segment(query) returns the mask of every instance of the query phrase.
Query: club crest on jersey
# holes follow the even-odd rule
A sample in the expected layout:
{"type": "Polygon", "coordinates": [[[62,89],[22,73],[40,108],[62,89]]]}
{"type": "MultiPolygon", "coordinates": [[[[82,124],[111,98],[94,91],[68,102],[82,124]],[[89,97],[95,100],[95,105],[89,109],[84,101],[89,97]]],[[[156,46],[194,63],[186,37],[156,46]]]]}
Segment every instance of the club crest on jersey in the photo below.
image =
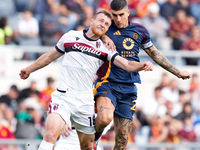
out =
{"type": "Polygon", "coordinates": [[[128,50],[132,49],[134,46],[134,42],[131,38],[127,38],[125,39],[124,39],[123,43],[123,47],[128,50]]]}
{"type": "Polygon", "coordinates": [[[58,104],[57,104],[53,106],[53,110],[57,110],[59,106],[58,104]]]}
{"type": "Polygon", "coordinates": [[[139,34],[135,32],[132,34],[133,38],[137,40],[139,38],[139,34]]]}
{"type": "Polygon", "coordinates": [[[108,91],[103,91],[103,94],[106,95],[108,94],[108,91]]]}
{"type": "Polygon", "coordinates": [[[99,48],[100,48],[101,44],[100,42],[96,42],[96,47],[99,48]]]}

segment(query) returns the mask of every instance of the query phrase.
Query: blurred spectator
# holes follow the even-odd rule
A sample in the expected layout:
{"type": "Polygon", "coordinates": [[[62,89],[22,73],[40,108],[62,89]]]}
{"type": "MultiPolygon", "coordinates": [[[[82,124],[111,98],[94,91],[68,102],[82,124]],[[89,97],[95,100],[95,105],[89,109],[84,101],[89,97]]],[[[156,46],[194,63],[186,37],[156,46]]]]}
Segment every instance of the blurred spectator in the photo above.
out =
{"type": "Polygon", "coordinates": [[[200,86],[200,82],[199,77],[197,73],[193,73],[191,78],[189,86],[189,90],[190,94],[193,94],[194,92],[199,90],[200,86]]]}
{"type": "MultiPolygon", "coordinates": [[[[92,6],[86,5],[88,4],[84,1],[86,0],[61,0],[62,11],[64,15],[66,15],[70,16],[70,12],[71,13],[77,14],[76,15],[76,17],[78,17],[76,21],[77,23],[77,27],[80,26],[89,27],[90,23],[90,21],[92,18],[94,14],[94,10],[92,6]]],[[[66,30],[65,32],[69,31],[70,30],[66,30]]],[[[75,18],[75,15],[74,17],[72,18],[75,18]]]]}
{"type": "MultiPolygon", "coordinates": [[[[182,48],[183,50],[196,51],[200,51],[200,27],[198,26],[194,26],[192,27],[191,36],[183,43],[182,48]]],[[[200,58],[186,58],[186,64],[189,65],[193,65],[197,66],[198,64],[198,59],[200,58]]]]}
{"type": "Polygon", "coordinates": [[[158,143],[165,142],[167,138],[168,134],[168,129],[166,125],[165,126],[165,121],[162,117],[158,116],[155,116],[157,117],[153,117],[155,118],[151,120],[151,129],[149,141],[151,143],[158,143]]]}
{"type": "MultiPolygon", "coordinates": [[[[163,97],[161,92],[162,88],[161,87],[157,87],[154,89],[154,93],[153,97],[149,97],[146,99],[137,103],[137,108],[139,109],[140,107],[146,117],[147,121],[150,122],[152,118],[158,115],[160,116],[164,116],[165,115],[167,110],[165,104],[167,100],[163,97]],[[149,106],[151,106],[151,109],[149,109],[149,106]]],[[[139,117],[138,119],[140,120],[139,117]]]]}
{"type": "MultiPolygon", "coordinates": [[[[0,139],[15,139],[14,133],[10,130],[10,127],[3,124],[2,121],[4,118],[2,110],[0,110],[0,139]]],[[[19,149],[17,147],[12,145],[8,145],[2,144],[1,146],[0,144],[0,149],[3,150],[15,150],[19,149]]]]}
{"type": "Polygon", "coordinates": [[[174,118],[183,122],[186,117],[190,117],[191,119],[193,111],[192,108],[192,106],[190,102],[186,102],[183,106],[183,110],[176,116],[174,118]]]}
{"type": "Polygon", "coordinates": [[[200,122],[197,124],[195,124],[194,129],[195,133],[197,137],[197,142],[200,142],[200,122]]]}
{"type": "Polygon", "coordinates": [[[174,17],[176,13],[177,10],[180,9],[181,5],[179,1],[177,0],[168,0],[162,5],[160,13],[161,15],[162,16],[169,21],[170,21],[171,17],[174,17]]]}
{"type": "MultiPolygon", "coordinates": [[[[43,135],[44,129],[44,121],[42,107],[40,103],[35,98],[31,97],[32,98],[27,98],[22,102],[24,103],[26,107],[26,111],[23,113],[28,113],[29,117],[25,118],[19,118],[19,120],[17,124],[17,128],[15,134],[16,138],[29,139],[41,139],[43,135]]],[[[20,117],[20,115],[17,116],[20,117]]]]}
{"type": "Polygon", "coordinates": [[[193,72],[191,81],[189,85],[189,90],[191,97],[192,101],[191,99],[191,102],[193,110],[195,113],[200,112],[200,82],[199,77],[197,73],[194,73],[193,72]]]}
{"type": "Polygon", "coordinates": [[[179,135],[182,142],[195,142],[197,141],[197,137],[195,131],[194,132],[193,122],[191,118],[189,117],[185,117],[184,120],[183,124],[183,128],[180,132],[179,135]]]}
{"type": "Polygon", "coordinates": [[[167,33],[169,29],[169,24],[167,20],[166,22],[166,19],[159,15],[159,11],[160,9],[158,4],[156,3],[152,3],[148,5],[147,14],[146,16],[141,19],[141,24],[143,24],[147,29],[151,36],[151,39],[154,44],[158,49],[163,50],[169,50],[171,47],[171,40],[168,36],[167,38],[167,33]]]}
{"type": "Polygon", "coordinates": [[[181,49],[183,44],[187,39],[189,35],[193,25],[194,25],[194,22],[191,22],[191,16],[189,19],[186,15],[185,11],[181,9],[177,10],[175,17],[170,20],[170,25],[169,34],[172,38],[173,40],[172,45],[174,50],[179,50],[181,49]]]}
{"type": "Polygon", "coordinates": [[[163,97],[166,97],[164,98],[171,102],[174,103],[178,102],[179,98],[179,90],[178,83],[177,79],[171,79],[168,87],[162,88],[162,93],[163,97]]]}
{"type": "Polygon", "coordinates": [[[8,106],[12,108],[14,111],[16,113],[18,109],[18,104],[17,99],[19,95],[19,91],[16,85],[12,85],[9,90],[7,94],[3,95],[1,95],[0,99],[0,103],[4,103],[8,106]]]}
{"type": "Polygon", "coordinates": [[[200,14],[199,16],[200,12],[200,0],[197,0],[197,2],[193,3],[190,5],[190,9],[192,16],[194,16],[197,21],[198,26],[200,26],[200,14]]]}
{"type": "Polygon", "coordinates": [[[32,1],[35,1],[33,0],[15,0],[16,11],[19,12],[23,12],[27,9],[31,8],[31,5],[32,1]]]}
{"type": "Polygon", "coordinates": [[[0,0],[0,17],[5,16],[9,17],[13,17],[14,16],[16,12],[14,0],[0,0]]]}
{"type": "Polygon", "coordinates": [[[110,10],[110,4],[112,0],[100,0],[97,2],[97,6],[96,11],[98,11],[102,9],[110,10]]]}
{"type": "Polygon", "coordinates": [[[181,9],[185,11],[187,16],[191,16],[190,5],[190,1],[188,0],[179,0],[179,1],[181,5],[181,9]]]}
{"type": "Polygon", "coordinates": [[[49,12],[45,14],[44,15],[42,21],[41,27],[42,32],[41,33],[43,44],[47,46],[54,46],[60,37],[66,32],[67,32],[73,28],[75,28],[76,21],[77,21],[75,16],[73,15],[69,15],[68,17],[64,16],[60,13],[60,8],[61,10],[60,4],[57,2],[50,4],[49,12]]]}
{"type": "Polygon", "coordinates": [[[182,112],[184,108],[184,106],[186,103],[190,103],[191,99],[191,96],[190,95],[186,95],[188,94],[183,90],[179,90],[179,98],[178,102],[174,103],[173,106],[173,112],[171,113],[175,114],[173,113],[176,112],[176,114],[178,114],[182,112]],[[175,109],[176,111],[174,111],[175,109]]]}
{"type": "Polygon", "coordinates": [[[159,85],[158,86],[162,88],[167,87],[169,86],[170,80],[169,75],[165,72],[163,73],[162,74],[161,79],[159,85]]]}
{"type": "Polygon", "coordinates": [[[51,100],[51,96],[52,92],[56,90],[55,88],[55,84],[54,86],[55,82],[54,79],[52,77],[48,77],[47,80],[47,87],[43,90],[40,92],[40,102],[42,105],[45,111],[46,110],[47,112],[49,105],[49,104],[51,100]]]}
{"type": "Polygon", "coordinates": [[[179,133],[180,129],[176,127],[178,126],[172,121],[168,121],[170,122],[167,122],[168,132],[167,141],[165,142],[170,143],[174,143],[175,144],[180,143],[179,133]]]}
{"type": "Polygon", "coordinates": [[[14,41],[13,36],[13,32],[12,28],[8,25],[8,18],[4,16],[0,18],[0,45],[9,44],[10,44],[14,41]]]}
{"type": "Polygon", "coordinates": [[[157,0],[157,4],[158,3],[161,8],[163,4],[169,0],[157,0]]]}
{"type": "Polygon", "coordinates": [[[13,134],[16,130],[17,119],[15,118],[15,114],[12,108],[8,107],[7,108],[4,112],[4,117],[6,121],[7,119],[11,132],[13,132],[13,134]]]}
{"type": "MultiPolygon", "coordinates": [[[[132,19],[141,18],[145,17],[147,15],[148,7],[151,3],[157,3],[157,1],[155,0],[127,0],[129,5],[130,13],[129,19],[132,20],[132,19]]],[[[134,23],[134,20],[133,21],[134,23]]]]}
{"type": "Polygon", "coordinates": [[[49,12],[49,6],[52,4],[53,0],[35,0],[35,4],[33,10],[34,17],[38,20],[39,24],[39,27],[41,27],[41,25],[42,19],[45,14],[49,12]]]}
{"type": "MultiPolygon", "coordinates": [[[[41,40],[39,34],[39,24],[36,18],[34,18],[32,12],[28,9],[23,12],[23,17],[19,20],[18,24],[19,40],[18,38],[19,45],[39,46],[41,46],[41,40]]],[[[23,58],[21,59],[28,60],[36,60],[39,54],[34,52],[25,52],[23,58]]]]}
{"type": "Polygon", "coordinates": [[[19,102],[23,101],[24,99],[29,97],[34,94],[38,97],[39,97],[39,93],[41,92],[37,89],[37,81],[36,80],[32,80],[30,83],[30,86],[21,90],[19,94],[18,101],[19,102]]]}

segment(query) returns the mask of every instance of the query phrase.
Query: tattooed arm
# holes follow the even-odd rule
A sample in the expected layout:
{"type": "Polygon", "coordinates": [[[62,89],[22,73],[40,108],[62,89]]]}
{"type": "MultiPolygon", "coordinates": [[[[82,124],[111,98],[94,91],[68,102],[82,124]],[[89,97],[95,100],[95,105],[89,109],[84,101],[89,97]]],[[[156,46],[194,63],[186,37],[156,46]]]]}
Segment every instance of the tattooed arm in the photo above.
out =
{"type": "Polygon", "coordinates": [[[171,62],[160,52],[159,52],[155,46],[152,46],[152,47],[145,49],[145,52],[159,65],[166,70],[170,72],[179,78],[185,79],[189,79],[191,76],[191,74],[189,72],[185,71],[181,71],[171,64],[171,62]]]}

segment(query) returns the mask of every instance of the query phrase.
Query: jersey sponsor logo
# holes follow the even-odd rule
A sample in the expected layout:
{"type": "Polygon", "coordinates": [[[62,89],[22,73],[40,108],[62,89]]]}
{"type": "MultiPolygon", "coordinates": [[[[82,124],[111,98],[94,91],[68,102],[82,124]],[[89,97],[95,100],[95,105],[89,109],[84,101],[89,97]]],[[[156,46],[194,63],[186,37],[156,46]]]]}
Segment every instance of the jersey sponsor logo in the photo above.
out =
{"type": "Polygon", "coordinates": [[[107,59],[107,53],[100,51],[99,50],[94,48],[93,46],[83,43],[75,42],[76,43],[71,42],[73,43],[66,43],[64,44],[65,50],[65,52],[69,52],[73,51],[80,52],[84,53],[84,54],[92,56],[102,60],[102,61],[106,61],[107,59]]]}
{"type": "Polygon", "coordinates": [[[135,32],[132,34],[133,38],[137,40],[139,38],[139,34],[135,32]]]}
{"type": "Polygon", "coordinates": [[[81,51],[82,52],[87,52],[95,54],[99,56],[100,54],[101,56],[101,52],[94,48],[86,44],[82,43],[74,43],[73,47],[71,48],[73,49],[77,49],[81,51]]]}
{"type": "Polygon", "coordinates": [[[133,51],[121,51],[121,57],[131,57],[135,56],[135,52],[133,51]]]}
{"type": "Polygon", "coordinates": [[[123,43],[123,47],[128,50],[132,49],[134,46],[134,42],[131,38],[127,38],[125,39],[124,39],[123,43]]]}
{"type": "Polygon", "coordinates": [[[114,35],[121,35],[120,31],[118,30],[114,33],[112,34],[114,35]]]}

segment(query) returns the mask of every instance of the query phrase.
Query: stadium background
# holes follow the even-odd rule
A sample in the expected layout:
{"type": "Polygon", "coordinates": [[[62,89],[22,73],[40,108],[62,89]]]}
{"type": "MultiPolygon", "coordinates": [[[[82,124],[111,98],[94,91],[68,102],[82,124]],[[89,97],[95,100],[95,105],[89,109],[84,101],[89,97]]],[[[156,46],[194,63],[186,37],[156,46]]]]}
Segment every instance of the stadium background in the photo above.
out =
{"type": "MultiPolygon", "coordinates": [[[[88,21],[92,17],[93,13],[102,8],[107,8],[110,1],[84,0],[77,4],[75,0],[70,2],[66,0],[4,0],[0,0],[0,17],[6,17],[9,27],[12,34],[5,34],[7,38],[4,42],[0,39],[1,44],[0,49],[0,134],[0,149],[9,150],[35,150],[40,142],[44,128],[45,112],[47,107],[45,104],[49,99],[47,98],[49,93],[45,91],[48,81],[52,81],[55,88],[59,77],[60,59],[54,62],[48,66],[32,74],[28,80],[21,80],[19,77],[20,68],[21,69],[34,61],[41,54],[50,50],[55,44],[57,40],[65,31],[59,29],[72,29],[79,30],[88,26],[88,21]],[[38,92],[38,97],[34,97],[33,103],[29,102],[31,96],[29,95],[19,100],[19,98],[10,98],[12,102],[4,101],[5,96],[10,96],[10,89],[18,93],[18,94],[25,89],[30,87],[31,83],[36,83],[36,88],[38,92]],[[19,28],[19,23],[22,18],[26,9],[34,14],[33,16],[38,24],[38,31],[36,27],[28,28],[24,31],[19,28]],[[48,12],[48,8],[54,3],[59,3],[58,7],[62,8],[62,12],[55,12],[57,17],[52,22],[48,20],[49,16],[53,12],[48,12]],[[58,28],[45,29],[46,25],[58,22],[58,28]],[[41,120],[35,119],[35,112],[41,112],[41,120]],[[68,14],[64,8],[67,5],[72,13],[68,14]],[[45,15],[40,16],[47,13],[46,19],[47,23],[44,25],[43,19],[45,15]],[[28,36],[30,30],[37,32],[32,36],[28,36]],[[64,23],[65,17],[69,19],[71,23],[64,23]],[[78,12],[72,9],[80,8],[83,12],[78,12]],[[88,7],[89,14],[83,9],[88,7]],[[47,8],[44,12],[40,8],[47,8]],[[51,33],[48,32],[55,29],[55,32],[51,33]],[[30,126],[31,130],[24,130],[30,126]],[[23,126],[17,125],[22,122],[23,126]],[[28,35],[24,36],[23,31],[28,35]],[[37,128],[38,123],[41,126],[37,128]],[[5,144],[10,142],[9,146],[5,144]],[[23,115],[27,115],[25,118],[23,115]]],[[[161,112],[153,114],[152,120],[158,117],[166,121],[163,128],[157,128],[158,132],[153,132],[152,127],[157,121],[153,122],[144,123],[148,118],[141,118],[137,115],[134,120],[133,127],[129,141],[128,150],[159,149],[159,148],[168,149],[190,150],[194,149],[199,150],[200,132],[199,128],[200,124],[200,89],[199,85],[200,81],[199,77],[200,73],[199,67],[200,61],[200,46],[192,49],[183,49],[183,46],[177,47],[173,45],[173,37],[169,33],[170,29],[170,20],[166,19],[168,23],[168,28],[163,31],[165,36],[158,37],[164,41],[154,39],[156,44],[160,47],[160,51],[165,54],[172,63],[181,70],[188,70],[192,75],[197,74],[197,79],[194,84],[196,89],[191,92],[192,79],[183,81],[170,74],[155,64],[154,72],[141,72],[142,85],[137,84],[138,90],[138,114],[152,115],[153,111],[145,111],[144,108],[150,110],[154,108],[161,109],[161,112]],[[170,132],[170,126],[167,125],[166,116],[166,112],[169,101],[175,105],[173,106],[179,109],[175,114],[169,115],[177,122],[176,115],[183,111],[183,105],[178,97],[175,103],[171,100],[166,100],[163,106],[157,106],[158,103],[152,103],[147,108],[148,103],[145,105],[147,99],[152,99],[154,96],[154,89],[161,84],[163,72],[167,74],[169,83],[167,86],[170,92],[170,81],[176,80],[177,84],[176,91],[184,91],[185,95],[185,103],[188,102],[192,105],[192,112],[189,116],[192,122],[192,126],[187,131],[184,135],[181,134],[186,126],[181,119],[181,128],[173,138],[169,139],[170,132]],[[159,141],[159,137],[166,128],[168,133],[165,138],[159,141]],[[188,58],[197,61],[193,62],[188,62],[188,58]],[[194,135],[191,139],[189,135],[194,135]],[[154,142],[150,140],[152,136],[154,142]]],[[[159,11],[159,16],[163,16],[160,13],[169,0],[140,0],[144,10],[137,14],[133,10],[139,3],[137,0],[129,1],[131,9],[131,20],[135,22],[142,22],[143,18],[148,17],[147,8],[152,3],[158,4],[159,10],[156,5],[151,5],[151,13],[159,11]]],[[[113,128],[105,135],[100,144],[100,149],[109,150],[113,143],[113,128]]],[[[199,5],[200,1],[196,0],[175,0],[179,5],[178,9],[182,6],[186,12],[195,4],[200,9],[199,5]],[[188,2],[188,6],[184,5],[188,2]]],[[[141,61],[151,60],[141,49],[141,61]]],[[[196,21],[194,25],[199,27],[198,21],[198,16],[194,16],[191,12],[187,16],[194,17],[196,21]]],[[[183,45],[192,35],[191,33],[185,33],[186,38],[182,41],[183,45]]],[[[1,31],[6,29],[0,26],[0,35],[4,34],[1,31]]],[[[154,30],[158,30],[159,26],[155,26],[154,30]]],[[[167,97],[163,91],[163,97],[167,99],[167,97]]],[[[173,96],[168,93],[168,96],[173,96]]],[[[0,24],[2,25],[2,18],[0,24]]],[[[142,24],[147,28],[149,27],[142,24]]]]}

